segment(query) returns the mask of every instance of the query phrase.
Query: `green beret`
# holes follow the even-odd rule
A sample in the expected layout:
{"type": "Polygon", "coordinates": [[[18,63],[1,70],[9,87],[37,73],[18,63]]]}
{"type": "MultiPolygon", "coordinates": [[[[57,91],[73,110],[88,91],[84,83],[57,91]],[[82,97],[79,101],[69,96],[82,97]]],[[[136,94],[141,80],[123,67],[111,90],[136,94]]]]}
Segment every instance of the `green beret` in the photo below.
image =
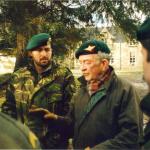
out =
{"type": "Polygon", "coordinates": [[[139,28],[137,32],[137,40],[142,41],[143,40],[150,39],[150,18],[147,18],[142,24],[139,28]]]}
{"type": "Polygon", "coordinates": [[[110,54],[108,53],[110,53],[110,49],[108,47],[103,41],[94,40],[91,40],[84,42],[79,48],[76,52],[75,54],[76,58],[79,58],[80,55],[95,54],[97,54],[99,50],[100,51],[106,53],[110,54]]]}
{"type": "Polygon", "coordinates": [[[40,33],[38,34],[33,36],[29,41],[25,50],[28,51],[34,50],[35,49],[41,46],[49,44],[50,40],[50,35],[46,33],[40,33]]]}
{"type": "Polygon", "coordinates": [[[140,103],[140,107],[143,112],[149,116],[150,116],[150,93],[146,95],[140,103]]]}

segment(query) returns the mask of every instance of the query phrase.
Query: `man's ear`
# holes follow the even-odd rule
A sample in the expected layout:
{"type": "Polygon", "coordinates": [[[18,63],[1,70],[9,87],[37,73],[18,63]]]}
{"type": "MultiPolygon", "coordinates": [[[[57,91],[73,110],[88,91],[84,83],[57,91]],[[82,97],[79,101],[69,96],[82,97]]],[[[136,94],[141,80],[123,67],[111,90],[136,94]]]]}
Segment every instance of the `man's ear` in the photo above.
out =
{"type": "Polygon", "coordinates": [[[106,67],[109,65],[109,61],[106,59],[102,59],[102,62],[105,68],[106,67]]]}
{"type": "Polygon", "coordinates": [[[109,60],[105,59],[102,59],[101,63],[103,64],[102,67],[103,65],[102,70],[105,71],[108,69],[109,64],[109,60]]]}

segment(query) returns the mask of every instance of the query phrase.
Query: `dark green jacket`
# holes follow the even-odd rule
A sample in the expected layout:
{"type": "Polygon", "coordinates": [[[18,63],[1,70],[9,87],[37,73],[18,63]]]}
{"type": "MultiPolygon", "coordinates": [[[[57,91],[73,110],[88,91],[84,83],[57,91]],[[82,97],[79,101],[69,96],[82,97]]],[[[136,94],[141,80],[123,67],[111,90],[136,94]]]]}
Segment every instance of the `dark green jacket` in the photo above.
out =
{"type": "MultiPolygon", "coordinates": [[[[144,129],[144,137],[142,141],[141,140],[141,144],[144,148],[144,150],[149,150],[150,148],[150,122],[149,120],[144,129]]],[[[141,110],[149,117],[150,117],[150,93],[148,93],[142,100],[140,103],[141,110]]]]}
{"type": "Polygon", "coordinates": [[[26,127],[20,123],[16,121],[8,116],[0,112],[0,149],[40,149],[40,145],[38,140],[32,132],[26,127]]]}
{"type": "Polygon", "coordinates": [[[109,80],[105,82],[97,92],[91,96],[87,93],[86,83],[82,78],[81,88],[74,97],[75,125],[75,129],[74,142],[75,148],[84,148],[88,146],[95,149],[121,149],[119,150],[128,149],[138,149],[139,147],[138,141],[142,133],[142,115],[139,109],[139,98],[134,88],[127,82],[120,79],[116,76],[113,71],[109,80]]]}
{"type": "Polygon", "coordinates": [[[75,86],[74,78],[72,74],[69,69],[60,66],[53,63],[52,64],[51,68],[39,76],[33,68],[24,68],[20,69],[13,74],[13,77],[6,93],[6,100],[2,107],[2,112],[6,113],[20,121],[28,126],[37,136],[40,140],[44,146],[44,148],[65,148],[66,141],[69,135],[68,123],[65,118],[70,110],[69,109],[70,101],[74,92],[75,86]],[[52,112],[60,116],[58,120],[54,120],[46,121],[43,118],[42,114],[36,115],[32,115],[27,112],[32,105],[36,105],[37,107],[41,107],[47,109],[52,112]]]}
{"type": "Polygon", "coordinates": [[[144,130],[144,137],[142,143],[141,143],[144,148],[144,150],[149,150],[150,148],[150,122],[148,122],[144,130]]]}

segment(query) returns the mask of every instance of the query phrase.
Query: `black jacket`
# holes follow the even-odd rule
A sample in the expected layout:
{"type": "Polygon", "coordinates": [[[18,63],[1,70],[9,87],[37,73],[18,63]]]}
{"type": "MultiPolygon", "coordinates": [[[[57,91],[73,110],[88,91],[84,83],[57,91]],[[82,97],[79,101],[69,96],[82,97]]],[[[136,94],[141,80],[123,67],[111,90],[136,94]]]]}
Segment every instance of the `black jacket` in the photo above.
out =
{"type": "Polygon", "coordinates": [[[75,128],[74,143],[75,148],[85,148],[88,146],[95,149],[138,149],[139,145],[138,143],[140,138],[142,134],[142,114],[139,109],[139,97],[136,92],[133,86],[127,82],[117,77],[113,71],[110,78],[107,82],[104,83],[104,84],[94,95],[90,96],[87,91],[85,81],[81,83],[81,88],[78,92],[74,97],[75,124],[75,128]]]}
{"type": "MultiPolygon", "coordinates": [[[[150,120],[146,125],[145,129],[144,130],[144,137],[142,141],[141,142],[142,146],[143,144],[144,149],[150,149],[150,120]]],[[[150,116],[150,93],[148,93],[142,100],[140,104],[141,110],[148,116],[150,116]]]]}

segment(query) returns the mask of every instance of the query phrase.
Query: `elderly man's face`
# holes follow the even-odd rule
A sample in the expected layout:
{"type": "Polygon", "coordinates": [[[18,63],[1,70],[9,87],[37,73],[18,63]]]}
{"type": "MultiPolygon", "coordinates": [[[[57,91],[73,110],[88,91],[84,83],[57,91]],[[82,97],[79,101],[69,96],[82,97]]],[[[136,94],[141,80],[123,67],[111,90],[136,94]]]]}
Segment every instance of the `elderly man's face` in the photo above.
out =
{"type": "Polygon", "coordinates": [[[147,61],[148,53],[146,49],[142,46],[141,47],[141,52],[143,56],[143,65],[144,77],[145,81],[149,84],[150,87],[150,62],[147,61]]]}
{"type": "Polygon", "coordinates": [[[34,62],[35,66],[41,67],[45,68],[46,67],[50,64],[50,62],[52,55],[52,50],[50,45],[46,45],[44,46],[38,47],[38,48],[30,52],[29,53],[29,54],[32,58],[34,62]]]}
{"type": "Polygon", "coordinates": [[[86,55],[80,55],[79,57],[80,67],[84,77],[86,78],[84,79],[88,81],[98,79],[100,74],[102,74],[106,69],[107,66],[108,68],[108,61],[106,59],[100,61],[98,57],[98,54],[90,54],[86,55]],[[105,62],[107,61],[107,63],[105,62]]]}

